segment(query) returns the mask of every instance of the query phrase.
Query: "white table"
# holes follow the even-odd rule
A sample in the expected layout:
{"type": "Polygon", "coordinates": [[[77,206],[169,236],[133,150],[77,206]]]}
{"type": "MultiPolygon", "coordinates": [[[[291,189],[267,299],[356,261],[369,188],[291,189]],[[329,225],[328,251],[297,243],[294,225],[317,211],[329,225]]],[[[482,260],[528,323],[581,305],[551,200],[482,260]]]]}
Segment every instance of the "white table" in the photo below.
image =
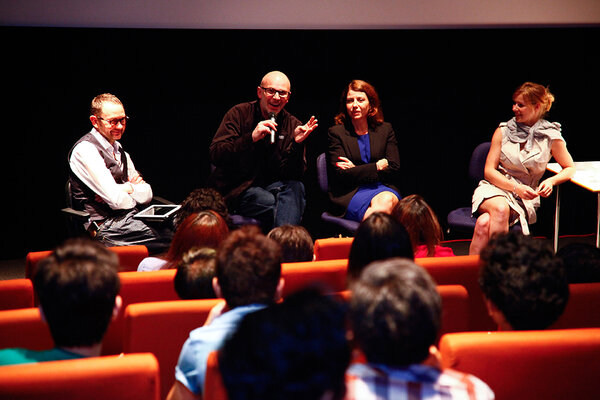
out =
{"type": "MultiPolygon", "coordinates": [[[[572,182],[592,192],[597,193],[598,199],[596,233],[596,246],[600,248],[600,161],[590,161],[588,162],[575,162],[576,172],[574,176],[569,180],[572,182]]],[[[557,251],[558,247],[559,213],[560,215],[560,200],[559,191],[560,185],[555,186],[556,196],[556,205],[554,223],[554,250],[557,251]]],[[[557,163],[549,163],[547,166],[547,170],[556,173],[560,172],[563,168],[557,163]]]]}

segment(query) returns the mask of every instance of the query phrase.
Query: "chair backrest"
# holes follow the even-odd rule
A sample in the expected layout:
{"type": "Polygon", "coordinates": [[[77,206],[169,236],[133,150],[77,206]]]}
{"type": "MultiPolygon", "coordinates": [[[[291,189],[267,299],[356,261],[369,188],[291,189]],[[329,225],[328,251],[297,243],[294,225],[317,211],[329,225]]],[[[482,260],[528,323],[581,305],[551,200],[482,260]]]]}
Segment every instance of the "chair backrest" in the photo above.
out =
{"type": "Polygon", "coordinates": [[[314,246],[315,261],[339,259],[348,259],[353,239],[352,237],[340,238],[335,237],[331,238],[315,239],[314,246]]]}
{"type": "Polygon", "coordinates": [[[211,299],[209,300],[184,300],[142,303],[129,305],[125,312],[123,344],[123,352],[128,353],[150,352],[155,355],[160,367],[161,399],[165,398],[174,382],[174,372],[183,344],[188,337],[191,330],[203,325],[212,307],[222,300],[211,299]]]}
{"type": "Polygon", "coordinates": [[[478,282],[479,272],[481,261],[479,256],[469,256],[439,257],[419,258],[414,261],[427,270],[438,285],[463,285],[466,289],[469,295],[469,315],[470,321],[469,326],[471,331],[484,330],[496,330],[497,326],[488,314],[481,289],[478,282]]]}
{"type": "Polygon", "coordinates": [[[588,399],[597,398],[597,380],[600,369],[600,328],[534,331],[452,333],[442,337],[440,347],[443,367],[473,374],[488,384],[494,392],[497,400],[518,398],[527,399],[588,399]]]}
{"type": "Polygon", "coordinates": [[[11,399],[64,399],[68,398],[77,399],[99,399],[123,400],[140,399],[159,400],[158,363],[152,354],[132,354],[121,356],[96,357],[74,360],[45,362],[7,366],[0,367],[0,398],[11,399]]]}
{"type": "Polygon", "coordinates": [[[179,300],[174,288],[174,281],[175,269],[143,272],[120,272],[119,276],[121,284],[121,289],[119,293],[123,300],[123,305],[118,315],[110,324],[103,340],[102,354],[107,355],[120,354],[123,350],[123,344],[124,322],[126,309],[130,304],[161,301],[179,300]]]}
{"type": "Polygon", "coordinates": [[[569,287],[570,292],[569,296],[569,300],[563,313],[559,319],[551,328],[556,329],[585,328],[594,327],[600,327],[600,282],[596,283],[584,283],[570,284],[569,287]]]}
{"type": "Polygon", "coordinates": [[[20,309],[0,311],[0,348],[6,348],[19,347],[34,350],[46,350],[54,347],[54,343],[47,325],[42,319],[38,308],[26,308],[20,309]]]}
{"type": "Polygon", "coordinates": [[[225,388],[219,368],[218,361],[218,351],[212,351],[209,355],[207,361],[207,366],[205,378],[205,382],[203,396],[203,400],[228,400],[227,392],[225,388]]]}
{"type": "Polygon", "coordinates": [[[327,161],[325,152],[318,155],[316,160],[317,170],[317,178],[319,187],[323,193],[327,193],[329,189],[327,171],[327,161]]]}
{"type": "Polygon", "coordinates": [[[332,293],[342,291],[346,289],[346,281],[347,259],[341,259],[337,260],[331,260],[289,263],[282,263],[282,276],[285,280],[285,284],[283,290],[283,296],[285,297],[298,290],[312,284],[319,284],[323,286],[325,290],[332,293]]]}
{"type": "Polygon", "coordinates": [[[32,283],[30,279],[9,279],[0,281],[0,310],[4,310],[24,308],[29,308],[34,306],[34,292],[32,283]]]}
{"type": "MultiPolygon", "coordinates": [[[[147,247],[143,245],[133,245],[129,246],[121,246],[109,247],[109,249],[117,254],[119,258],[119,271],[136,271],[139,264],[144,258],[148,257],[149,253],[147,247]]],[[[38,263],[43,259],[49,256],[53,251],[37,251],[35,252],[29,252],[26,257],[25,274],[26,278],[32,279],[33,276],[37,268],[38,263]]]]}
{"type": "Polygon", "coordinates": [[[485,142],[478,145],[474,150],[471,157],[469,164],[469,177],[476,185],[480,180],[484,179],[484,172],[485,162],[492,142],[485,142]]]}

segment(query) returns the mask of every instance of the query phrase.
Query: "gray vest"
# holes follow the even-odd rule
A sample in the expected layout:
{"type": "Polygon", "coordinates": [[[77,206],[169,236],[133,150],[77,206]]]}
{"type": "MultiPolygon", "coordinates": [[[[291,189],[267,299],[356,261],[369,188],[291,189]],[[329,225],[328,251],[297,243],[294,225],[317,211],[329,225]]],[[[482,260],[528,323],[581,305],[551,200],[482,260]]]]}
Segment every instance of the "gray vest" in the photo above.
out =
{"type": "MultiPolygon", "coordinates": [[[[73,207],[78,210],[83,210],[89,213],[91,221],[104,221],[105,219],[127,213],[127,210],[113,210],[105,203],[99,199],[95,192],[84,183],[69,169],[69,177],[71,189],[71,195],[73,202],[73,207]]],[[[83,141],[91,142],[97,149],[103,159],[107,168],[115,180],[119,184],[128,182],[127,169],[127,157],[121,147],[121,157],[122,169],[119,165],[111,152],[105,150],[97,139],[90,132],[77,141],[69,153],[68,159],[70,159],[73,148],[83,141]]]]}

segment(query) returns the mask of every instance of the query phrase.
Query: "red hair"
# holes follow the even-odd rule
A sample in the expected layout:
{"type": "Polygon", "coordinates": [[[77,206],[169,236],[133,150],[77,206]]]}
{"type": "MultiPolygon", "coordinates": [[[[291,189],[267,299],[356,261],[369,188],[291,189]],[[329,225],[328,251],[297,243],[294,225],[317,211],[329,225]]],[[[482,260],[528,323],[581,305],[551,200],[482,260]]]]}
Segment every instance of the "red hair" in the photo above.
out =
{"type": "Polygon", "coordinates": [[[169,249],[166,256],[167,263],[162,269],[175,268],[178,262],[188,250],[194,247],[206,247],[216,249],[219,245],[229,234],[229,229],[224,219],[217,213],[211,210],[207,210],[192,214],[182,221],[174,235],[169,249]]]}

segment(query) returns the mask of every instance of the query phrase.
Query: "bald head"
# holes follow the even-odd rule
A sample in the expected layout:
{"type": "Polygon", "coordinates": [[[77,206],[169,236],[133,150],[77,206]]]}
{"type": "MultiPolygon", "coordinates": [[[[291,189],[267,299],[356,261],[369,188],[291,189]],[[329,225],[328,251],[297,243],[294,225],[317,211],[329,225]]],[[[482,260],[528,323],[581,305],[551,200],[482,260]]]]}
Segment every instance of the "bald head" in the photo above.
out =
{"type": "Polygon", "coordinates": [[[277,71],[273,71],[266,74],[261,81],[260,87],[256,88],[262,115],[266,118],[271,114],[279,114],[283,109],[289,100],[290,88],[290,82],[287,76],[281,72],[277,71]]]}
{"type": "Polygon", "coordinates": [[[289,80],[287,76],[283,73],[279,71],[271,71],[262,78],[260,86],[265,87],[273,87],[270,85],[283,85],[287,87],[287,91],[290,91],[291,85],[289,80]]]}

